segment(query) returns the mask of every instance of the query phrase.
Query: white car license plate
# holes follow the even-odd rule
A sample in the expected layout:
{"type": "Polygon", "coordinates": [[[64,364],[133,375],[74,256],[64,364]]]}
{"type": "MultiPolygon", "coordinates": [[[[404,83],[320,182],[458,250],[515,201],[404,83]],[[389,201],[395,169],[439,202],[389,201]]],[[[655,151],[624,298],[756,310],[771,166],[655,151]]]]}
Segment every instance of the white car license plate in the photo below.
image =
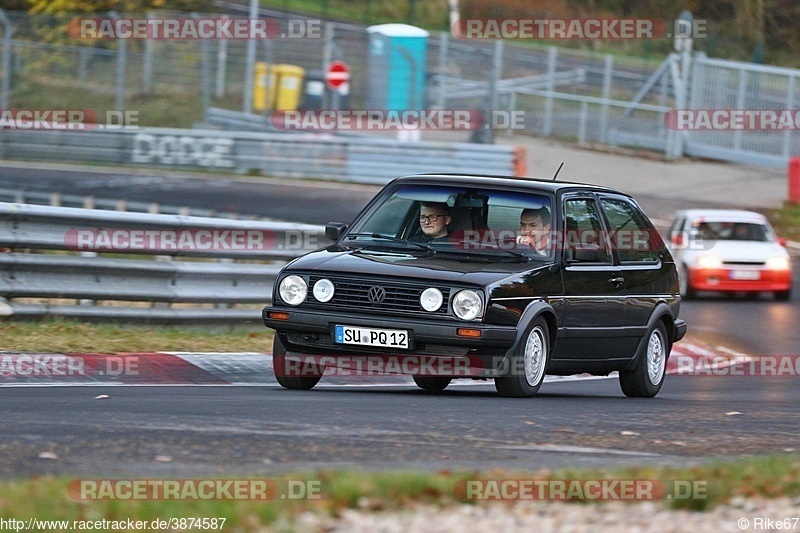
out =
{"type": "Polygon", "coordinates": [[[407,330],[395,330],[381,329],[336,325],[334,334],[335,342],[341,344],[351,344],[358,345],[408,349],[409,347],[409,335],[407,330]]]}
{"type": "Polygon", "coordinates": [[[730,275],[731,279],[736,280],[756,280],[760,279],[760,272],[756,270],[731,270],[730,275]]]}

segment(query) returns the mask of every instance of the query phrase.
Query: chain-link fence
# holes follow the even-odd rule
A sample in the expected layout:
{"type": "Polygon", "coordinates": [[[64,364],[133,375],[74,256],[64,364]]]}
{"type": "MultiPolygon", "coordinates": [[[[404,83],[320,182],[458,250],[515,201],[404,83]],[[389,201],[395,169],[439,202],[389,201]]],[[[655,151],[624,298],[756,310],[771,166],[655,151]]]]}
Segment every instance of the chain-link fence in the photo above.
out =
{"type": "MultiPolygon", "coordinates": [[[[412,66],[425,72],[424,108],[499,110],[523,111],[525,133],[571,139],[583,143],[599,143],[637,146],[662,151],[673,156],[684,153],[774,165],[799,152],[797,131],[765,132],[678,132],[665,125],[665,114],[681,105],[697,108],[793,108],[798,100],[797,71],[737,63],[713,64],[701,55],[696,56],[683,105],[677,97],[684,80],[677,53],[663,61],[606,55],[587,51],[505,41],[500,48],[493,40],[456,40],[446,33],[433,33],[428,37],[425,64],[412,66]]],[[[102,116],[105,110],[137,110],[141,126],[189,127],[203,120],[209,107],[240,111],[244,108],[248,40],[161,40],[157,39],[80,41],[70,38],[68,17],[35,16],[22,13],[8,13],[14,33],[9,45],[0,38],[0,58],[8,56],[9,67],[3,70],[3,81],[9,85],[9,108],[92,109],[102,116]]],[[[337,105],[361,110],[369,105],[370,37],[365,26],[315,20],[288,12],[275,19],[280,25],[280,37],[257,41],[256,60],[271,64],[289,64],[301,67],[320,80],[326,65],[339,58],[350,66],[349,94],[338,99],[337,105]],[[292,38],[291,26],[306,28],[304,37],[292,38]]],[[[488,141],[486,136],[465,132],[449,132],[448,140],[488,141]]],[[[345,9],[332,0],[329,7],[345,9]]],[[[244,16],[237,11],[229,16],[244,16]]]]}

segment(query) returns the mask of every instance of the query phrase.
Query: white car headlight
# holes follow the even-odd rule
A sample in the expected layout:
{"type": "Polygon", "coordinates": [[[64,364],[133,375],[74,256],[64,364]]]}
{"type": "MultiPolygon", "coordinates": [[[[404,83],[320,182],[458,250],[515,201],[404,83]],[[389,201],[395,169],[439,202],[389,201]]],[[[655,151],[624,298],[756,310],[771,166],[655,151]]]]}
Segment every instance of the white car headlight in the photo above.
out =
{"type": "Polygon", "coordinates": [[[305,301],[307,294],[307,284],[302,277],[295,275],[291,275],[284,278],[279,285],[279,293],[282,301],[290,305],[298,305],[305,301]]]}
{"type": "Polygon", "coordinates": [[[334,284],[326,277],[315,282],[312,293],[315,299],[323,303],[330,301],[334,295],[334,284]]]}
{"type": "Polygon", "coordinates": [[[476,291],[470,290],[462,290],[456,294],[452,303],[453,311],[457,317],[463,320],[471,320],[479,316],[482,310],[482,300],[480,296],[476,291]]]}
{"type": "Polygon", "coordinates": [[[790,263],[788,259],[783,257],[773,257],[768,259],[766,264],[769,269],[774,270],[790,270],[790,263]]]}
{"type": "Polygon", "coordinates": [[[420,297],[420,304],[426,311],[433,312],[438,310],[443,305],[443,296],[440,290],[435,288],[427,288],[422,293],[420,297]]]}
{"type": "Polygon", "coordinates": [[[698,259],[698,267],[705,269],[713,269],[718,268],[722,266],[722,262],[720,258],[712,255],[706,255],[708,256],[703,256],[698,259]]]}

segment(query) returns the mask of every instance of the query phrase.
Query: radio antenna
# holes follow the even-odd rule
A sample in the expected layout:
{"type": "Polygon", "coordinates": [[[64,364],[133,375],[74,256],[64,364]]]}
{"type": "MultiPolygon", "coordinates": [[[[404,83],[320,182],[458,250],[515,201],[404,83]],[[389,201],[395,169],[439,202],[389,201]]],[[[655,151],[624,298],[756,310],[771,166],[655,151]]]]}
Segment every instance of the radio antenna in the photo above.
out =
{"type": "Polygon", "coordinates": [[[564,165],[564,161],[563,163],[562,161],[556,172],[552,180],[553,181],[555,181],[560,171],[564,165]]]}

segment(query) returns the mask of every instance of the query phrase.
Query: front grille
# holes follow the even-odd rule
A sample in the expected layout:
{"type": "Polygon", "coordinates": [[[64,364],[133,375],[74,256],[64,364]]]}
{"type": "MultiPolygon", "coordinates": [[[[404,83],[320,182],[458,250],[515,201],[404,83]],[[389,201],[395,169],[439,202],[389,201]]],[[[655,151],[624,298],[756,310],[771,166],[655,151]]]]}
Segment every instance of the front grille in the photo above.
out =
{"type": "Polygon", "coordinates": [[[727,265],[746,266],[764,266],[765,262],[753,261],[723,261],[723,264],[727,265]]]}
{"type": "Polygon", "coordinates": [[[309,296],[307,302],[312,305],[350,309],[368,312],[373,311],[383,311],[417,313],[423,313],[429,316],[434,315],[447,316],[450,289],[446,287],[436,286],[442,293],[444,302],[441,308],[433,313],[425,311],[421,306],[419,302],[421,294],[425,289],[436,285],[375,279],[365,280],[359,280],[340,278],[333,276],[326,276],[314,275],[309,277],[309,296]],[[315,283],[324,276],[333,282],[335,288],[333,298],[327,303],[320,303],[313,297],[312,290],[315,283]],[[385,297],[381,303],[374,302],[369,299],[369,292],[371,287],[382,287],[385,291],[385,297]]]}

